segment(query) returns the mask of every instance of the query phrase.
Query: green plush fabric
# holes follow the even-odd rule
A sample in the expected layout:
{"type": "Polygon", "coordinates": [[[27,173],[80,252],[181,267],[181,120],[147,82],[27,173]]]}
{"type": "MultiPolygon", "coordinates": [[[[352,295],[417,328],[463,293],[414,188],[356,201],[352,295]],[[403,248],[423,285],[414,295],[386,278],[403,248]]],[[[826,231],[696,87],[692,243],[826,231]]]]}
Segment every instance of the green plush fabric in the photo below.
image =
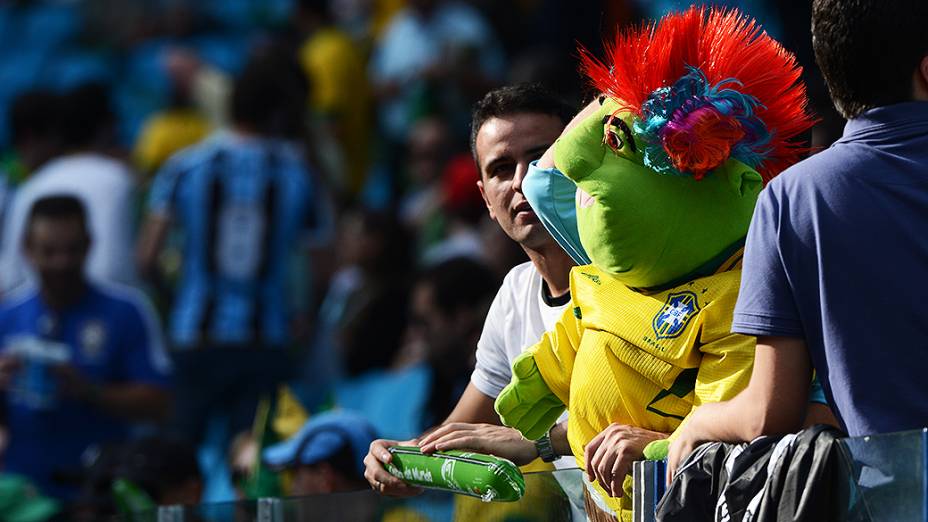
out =
{"type": "Polygon", "coordinates": [[[532,352],[526,351],[514,359],[512,381],[502,391],[495,401],[495,409],[504,425],[512,427],[520,431],[526,439],[537,440],[548,432],[566,408],[559,398],[552,392],[543,379],[532,352]]]}
{"type": "MultiPolygon", "coordinates": [[[[657,288],[695,272],[745,238],[757,197],[762,187],[762,179],[756,171],[736,160],[731,160],[698,181],[691,177],[659,174],[644,166],[640,149],[634,153],[623,133],[623,146],[617,151],[603,143],[604,129],[603,118],[620,108],[616,102],[607,99],[597,112],[565,133],[555,144],[555,165],[578,185],[577,217],[580,239],[593,264],[611,274],[628,286],[636,288],[657,288]]],[[[633,116],[627,113],[619,115],[633,130],[633,116]]]]}

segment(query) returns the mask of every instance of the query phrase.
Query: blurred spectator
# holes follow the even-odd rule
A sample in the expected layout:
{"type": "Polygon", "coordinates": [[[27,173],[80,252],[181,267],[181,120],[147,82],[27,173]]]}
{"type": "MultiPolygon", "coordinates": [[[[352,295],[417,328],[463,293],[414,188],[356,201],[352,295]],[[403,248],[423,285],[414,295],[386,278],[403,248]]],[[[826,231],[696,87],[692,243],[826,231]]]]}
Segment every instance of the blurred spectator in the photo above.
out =
{"type": "Polygon", "coordinates": [[[124,163],[108,154],[114,142],[115,122],[106,88],[98,84],[86,84],[65,94],[62,98],[58,131],[61,138],[63,155],[47,162],[18,188],[4,226],[3,242],[0,248],[0,296],[33,279],[21,250],[26,218],[34,202],[43,197],[54,194],[70,194],[81,200],[87,211],[88,223],[94,242],[87,261],[88,276],[94,280],[132,284],[137,281],[134,266],[125,260],[131,259],[133,239],[133,198],[136,181],[124,163]]]}
{"type": "Polygon", "coordinates": [[[331,348],[336,350],[340,358],[339,374],[351,377],[359,375],[371,369],[389,367],[401,345],[407,320],[412,268],[411,241],[406,231],[395,217],[388,214],[369,211],[363,211],[347,216],[340,239],[343,268],[335,275],[321,312],[320,328],[324,331],[334,328],[331,348]]]}
{"type": "Polygon", "coordinates": [[[428,104],[438,105],[444,114],[463,131],[471,103],[502,77],[504,65],[502,51],[493,31],[477,10],[458,1],[436,0],[410,0],[407,6],[393,17],[382,39],[375,47],[370,66],[371,76],[376,96],[380,103],[380,124],[389,142],[401,143],[415,119],[428,112],[428,104]]]}
{"type": "Polygon", "coordinates": [[[485,217],[485,206],[479,190],[474,180],[479,178],[478,172],[470,155],[461,153],[446,164],[441,182],[441,212],[444,219],[444,237],[438,242],[430,246],[423,254],[423,263],[427,266],[457,257],[469,257],[477,260],[490,262],[479,231],[479,224],[485,217]]]}
{"type": "Polygon", "coordinates": [[[80,497],[73,504],[70,515],[72,520],[91,521],[106,519],[119,515],[125,515],[142,505],[194,505],[201,501],[203,481],[194,449],[184,442],[169,438],[148,436],[125,443],[106,445],[98,449],[90,458],[82,484],[80,497]]]}
{"type": "Polygon", "coordinates": [[[164,56],[164,67],[169,71],[171,78],[171,91],[169,105],[164,109],[149,116],[145,123],[135,144],[133,154],[136,165],[144,175],[150,175],[157,171],[168,158],[180,150],[198,142],[209,133],[210,123],[194,106],[192,92],[196,76],[197,60],[191,52],[177,49],[169,51],[164,56]],[[185,62],[193,62],[189,66],[185,62]]]}
{"type": "Polygon", "coordinates": [[[38,276],[39,289],[28,289],[0,309],[0,338],[3,344],[0,356],[0,386],[6,393],[8,413],[6,423],[10,440],[4,456],[5,470],[29,476],[45,493],[61,497],[75,492],[55,482],[55,473],[79,469],[81,455],[89,445],[123,440],[128,435],[129,421],[159,421],[167,415],[169,362],[164,352],[156,317],[144,297],[128,290],[101,287],[83,277],[84,264],[92,241],[81,202],[72,196],[55,196],[38,199],[29,212],[24,243],[27,255],[38,276]]]}
{"type": "Polygon", "coordinates": [[[171,310],[169,332],[177,367],[178,429],[194,443],[200,443],[206,423],[214,415],[229,416],[229,434],[249,427],[260,395],[275,391],[278,384],[295,373],[289,347],[309,310],[299,310],[291,304],[289,291],[308,293],[307,288],[293,288],[289,275],[291,256],[305,247],[325,241],[330,232],[328,210],[322,190],[294,141],[302,137],[307,95],[306,83],[297,65],[288,55],[269,49],[255,55],[235,83],[231,109],[233,129],[219,133],[171,158],[156,177],[150,194],[148,214],[139,241],[138,255],[141,271],[149,274],[172,224],[184,233],[182,278],[171,310]]]}
{"type": "Polygon", "coordinates": [[[120,459],[113,476],[118,479],[123,479],[140,488],[158,505],[193,505],[200,502],[203,489],[203,482],[194,448],[183,441],[159,437],[144,437],[124,445],[120,453],[120,459]]]}
{"type": "Polygon", "coordinates": [[[335,410],[311,417],[298,432],[287,440],[267,448],[263,452],[263,461],[273,468],[291,473],[290,487],[286,494],[290,496],[300,496],[341,492],[365,489],[367,485],[363,477],[363,459],[369,445],[377,436],[373,427],[363,416],[343,410],[335,410]]]}
{"type": "Polygon", "coordinates": [[[483,265],[470,259],[456,258],[431,268],[420,275],[414,287],[411,309],[412,317],[407,327],[406,342],[396,357],[393,370],[376,369],[338,384],[336,402],[338,406],[360,412],[385,436],[409,438],[440,421],[446,416],[464,388],[473,366],[473,343],[479,335],[480,325],[498,282],[491,271],[483,265]]]}
{"type": "Polygon", "coordinates": [[[299,0],[296,9],[296,24],[304,40],[299,52],[301,65],[312,86],[310,104],[314,114],[318,116],[336,138],[343,167],[336,177],[337,186],[347,197],[353,197],[361,190],[366,173],[371,138],[372,106],[364,60],[355,43],[348,35],[336,27],[330,9],[331,0],[299,0]]]}
{"type": "Polygon", "coordinates": [[[428,117],[419,120],[413,124],[406,142],[405,166],[409,184],[401,201],[399,211],[403,223],[411,228],[420,242],[419,247],[424,248],[441,238],[444,224],[441,218],[441,180],[442,172],[453,151],[446,122],[436,117],[428,117]]]}
{"type": "Polygon", "coordinates": [[[499,283],[490,270],[482,264],[467,258],[455,258],[434,266],[422,274],[414,288],[412,298],[412,318],[410,324],[410,352],[403,354],[411,360],[424,362],[431,371],[432,381],[425,412],[425,426],[434,425],[445,419],[452,410],[468,383],[475,364],[474,347],[480,337],[484,319],[499,283]]]}

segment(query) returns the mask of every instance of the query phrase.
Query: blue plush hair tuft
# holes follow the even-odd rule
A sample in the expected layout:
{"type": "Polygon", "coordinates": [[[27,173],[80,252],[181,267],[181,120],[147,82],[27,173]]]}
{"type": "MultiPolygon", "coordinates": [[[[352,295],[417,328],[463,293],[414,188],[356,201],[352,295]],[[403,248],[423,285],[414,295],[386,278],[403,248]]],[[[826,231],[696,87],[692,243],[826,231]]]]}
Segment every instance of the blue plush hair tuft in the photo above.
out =
{"type": "Polygon", "coordinates": [[[745,135],[732,146],[730,156],[755,169],[770,152],[771,135],[763,121],[756,114],[756,109],[764,107],[757,99],[726,86],[740,86],[741,82],[733,78],[723,80],[714,85],[710,85],[704,73],[697,67],[687,66],[687,73],[670,87],[663,87],[654,91],[642,105],[642,117],[634,122],[635,131],[641,138],[645,165],[659,173],[684,176],[688,176],[693,173],[682,172],[676,168],[664,145],[663,132],[668,123],[682,121],[685,116],[698,109],[710,108],[724,116],[735,118],[745,135]]]}

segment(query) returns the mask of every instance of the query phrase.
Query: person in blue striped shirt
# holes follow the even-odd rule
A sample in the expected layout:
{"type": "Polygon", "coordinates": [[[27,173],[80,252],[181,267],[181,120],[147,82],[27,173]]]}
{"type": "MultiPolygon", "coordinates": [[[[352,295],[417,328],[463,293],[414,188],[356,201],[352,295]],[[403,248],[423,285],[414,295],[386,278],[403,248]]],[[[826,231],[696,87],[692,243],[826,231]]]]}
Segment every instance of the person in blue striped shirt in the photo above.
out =
{"type": "Polygon", "coordinates": [[[138,253],[141,273],[150,275],[168,232],[173,225],[182,233],[182,273],[171,307],[168,330],[177,372],[177,414],[181,432],[197,443],[208,413],[223,412],[231,417],[231,430],[245,429],[251,422],[259,396],[276,388],[295,366],[288,349],[299,312],[292,301],[291,262],[301,247],[326,241],[331,226],[326,196],[297,144],[303,129],[308,86],[297,66],[285,54],[265,52],[252,59],[234,85],[231,102],[232,128],[218,132],[169,159],[153,181],[148,204],[148,214],[139,240],[138,253]]]}

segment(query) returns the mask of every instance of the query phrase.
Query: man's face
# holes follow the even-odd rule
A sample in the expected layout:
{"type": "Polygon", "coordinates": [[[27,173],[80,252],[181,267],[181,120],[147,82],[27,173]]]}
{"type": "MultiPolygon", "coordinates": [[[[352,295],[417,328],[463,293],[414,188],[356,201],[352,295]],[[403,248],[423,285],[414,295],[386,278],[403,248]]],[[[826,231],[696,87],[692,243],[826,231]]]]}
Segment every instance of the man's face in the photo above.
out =
{"type": "Polygon", "coordinates": [[[77,218],[48,218],[38,217],[32,221],[27,232],[25,251],[45,290],[54,293],[65,292],[83,283],[83,268],[90,242],[83,223],[77,218]]]}
{"type": "Polygon", "coordinates": [[[558,117],[544,114],[522,113],[487,120],[478,131],[475,146],[481,177],[478,186],[485,201],[490,215],[510,238],[527,248],[537,248],[552,241],[522,193],[522,181],[526,175],[529,163],[540,158],[561,133],[564,125],[558,117]]]}

